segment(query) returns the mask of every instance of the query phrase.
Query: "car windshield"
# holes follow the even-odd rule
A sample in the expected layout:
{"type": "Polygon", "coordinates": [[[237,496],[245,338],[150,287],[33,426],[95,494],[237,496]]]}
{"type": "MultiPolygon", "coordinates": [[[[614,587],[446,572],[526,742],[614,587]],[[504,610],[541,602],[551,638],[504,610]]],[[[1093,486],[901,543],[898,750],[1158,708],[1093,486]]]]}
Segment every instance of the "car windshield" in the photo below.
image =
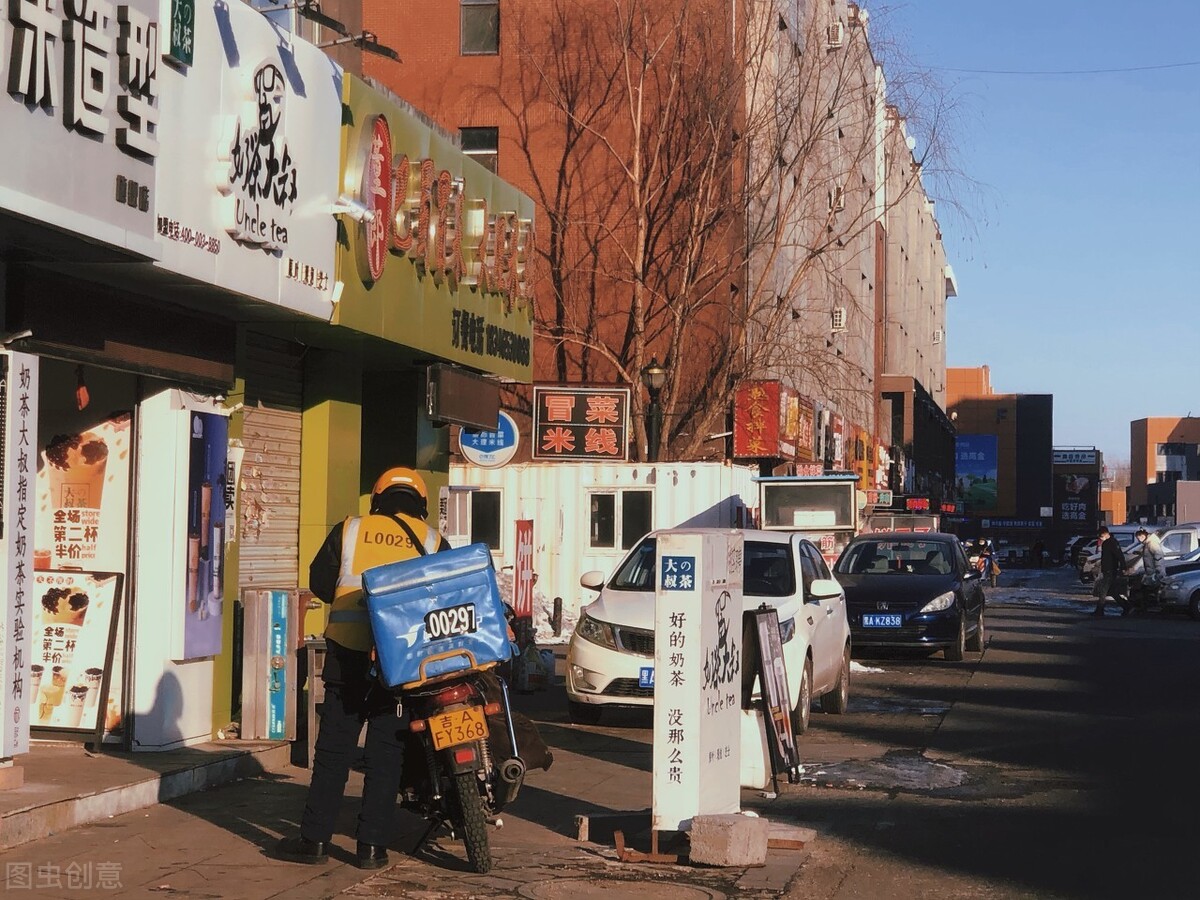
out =
{"type": "MultiPolygon", "coordinates": [[[[745,547],[744,591],[747,595],[765,597],[787,597],[796,593],[795,574],[790,545],[786,543],[747,541],[745,547]]],[[[615,590],[651,592],[655,589],[655,575],[656,539],[648,536],[633,551],[614,575],[609,587],[615,590]]]]}
{"type": "Polygon", "coordinates": [[[849,546],[836,564],[836,573],[851,575],[946,575],[952,572],[952,558],[951,547],[944,542],[920,540],[865,540],[849,546]]]}

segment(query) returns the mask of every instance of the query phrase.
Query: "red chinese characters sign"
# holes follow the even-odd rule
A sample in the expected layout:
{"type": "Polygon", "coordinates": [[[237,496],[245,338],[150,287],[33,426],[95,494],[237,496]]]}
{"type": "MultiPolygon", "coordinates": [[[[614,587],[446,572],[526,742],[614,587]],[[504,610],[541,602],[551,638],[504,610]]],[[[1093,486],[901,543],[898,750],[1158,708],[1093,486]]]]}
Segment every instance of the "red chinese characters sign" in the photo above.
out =
{"type": "Polygon", "coordinates": [[[617,460],[628,460],[630,390],[624,387],[598,388],[561,387],[543,385],[534,387],[533,458],[576,461],[617,460]]]}
{"type": "Polygon", "coordinates": [[[735,402],[734,429],[734,457],[763,457],[811,460],[813,456],[813,435],[814,413],[812,403],[778,381],[753,381],[743,383],[739,388],[735,402]]]}

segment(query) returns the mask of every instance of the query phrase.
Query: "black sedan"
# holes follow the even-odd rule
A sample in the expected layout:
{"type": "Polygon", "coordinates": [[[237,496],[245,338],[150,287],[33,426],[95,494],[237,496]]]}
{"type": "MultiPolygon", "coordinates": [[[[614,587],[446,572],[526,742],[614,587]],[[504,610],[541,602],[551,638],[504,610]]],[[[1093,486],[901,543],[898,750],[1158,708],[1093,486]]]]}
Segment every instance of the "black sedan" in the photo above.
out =
{"type": "Polygon", "coordinates": [[[965,650],[983,651],[985,638],[983,581],[978,570],[970,566],[958,539],[950,534],[894,532],[859,535],[846,546],[835,565],[835,575],[845,590],[853,646],[942,649],[947,660],[962,661],[965,650]]]}

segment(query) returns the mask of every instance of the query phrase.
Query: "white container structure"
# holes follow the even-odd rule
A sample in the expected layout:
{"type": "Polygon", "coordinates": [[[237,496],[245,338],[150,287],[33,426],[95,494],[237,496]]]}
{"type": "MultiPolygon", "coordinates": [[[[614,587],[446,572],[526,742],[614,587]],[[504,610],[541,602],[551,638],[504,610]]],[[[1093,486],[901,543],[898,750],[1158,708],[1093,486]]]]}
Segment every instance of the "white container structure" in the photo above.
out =
{"type": "Polygon", "coordinates": [[[535,623],[540,619],[538,606],[548,615],[554,597],[562,597],[564,622],[575,622],[580,608],[596,596],[579,585],[580,576],[591,569],[611,573],[629,548],[650,530],[683,527],[750,527],[757,502],[756,468],[713,462],[675,463],[583,463],[535,462],[488,469],[461,463],[451,464],[449,496],[443,499],[443,528],[454,547],[481,540],[491,544],[497,570],[510,572],[515,560],[515,521],[525,519],[534,521],[535,623]]]}

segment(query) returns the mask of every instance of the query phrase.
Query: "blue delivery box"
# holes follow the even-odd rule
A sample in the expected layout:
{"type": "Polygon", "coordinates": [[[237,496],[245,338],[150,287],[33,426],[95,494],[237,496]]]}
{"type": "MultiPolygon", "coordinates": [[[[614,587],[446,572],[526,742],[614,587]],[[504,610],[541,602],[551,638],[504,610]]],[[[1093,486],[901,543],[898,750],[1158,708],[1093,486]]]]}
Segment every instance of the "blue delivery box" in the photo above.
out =
{"type": "Polygon", "coordinates": [[[458,674],[464,670],[488,668],[511,658],[506,618],[488,545],[479,542],[462,548],[439,552],[365,570],[361,576],[375,642],[381,678],[388,687],[411,688],[458,674]]]}

